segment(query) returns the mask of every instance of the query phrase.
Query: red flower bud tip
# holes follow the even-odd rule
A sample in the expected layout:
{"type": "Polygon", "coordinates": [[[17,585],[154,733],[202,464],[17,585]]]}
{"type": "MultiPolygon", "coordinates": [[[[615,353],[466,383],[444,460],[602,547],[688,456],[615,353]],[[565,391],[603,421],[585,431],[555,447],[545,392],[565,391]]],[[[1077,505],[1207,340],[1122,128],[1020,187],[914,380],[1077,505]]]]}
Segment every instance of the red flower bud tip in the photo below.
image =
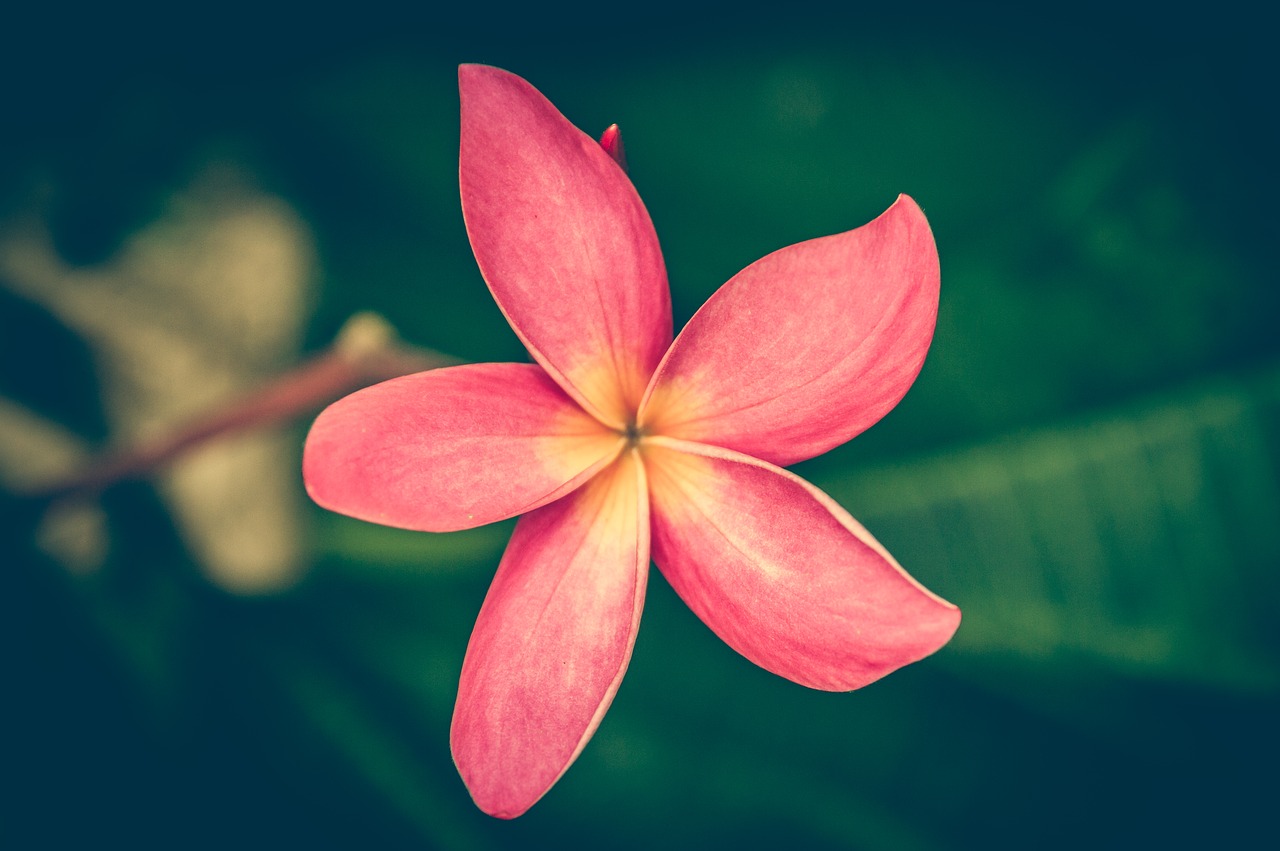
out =
{"type": "Polygon", "coordinates": [[[600,138],[600,144],[609,155],[626,171],[627,166],[624,147],[620,130],[617,124],[613,124],[606,129],[600,138]]]}

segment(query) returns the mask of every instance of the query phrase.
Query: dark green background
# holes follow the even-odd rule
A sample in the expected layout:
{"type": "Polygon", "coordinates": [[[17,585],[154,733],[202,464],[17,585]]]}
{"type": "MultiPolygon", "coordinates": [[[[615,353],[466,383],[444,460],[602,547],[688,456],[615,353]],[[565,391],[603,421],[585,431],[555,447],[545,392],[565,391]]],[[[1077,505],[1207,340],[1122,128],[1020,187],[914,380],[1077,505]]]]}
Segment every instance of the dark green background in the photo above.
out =
{"type": "MultiPolygon", "coordinates": [[[[35,555],[23,507],[6,504],[0,600],[0,845],[17,848],[780,847],[828,848],[1237,847],[1274,822],[1280,590],[1280,338],[1277,322],[1274,75],[1264,26],[1221,3],[1192,12],[1086,4],[1051,12],[961,5],[882,8],[653,3],[548,8],[469,5],[440,13],[363,3],[338,14],[250,5],[22,13],[0,38],[0,205],[13,214],[33,173],[52,178],[54,231],[64,257],[87,266],[104,260],[210,157],[232,158],[297,208],[313,230],[322,268],[308,340],[320,348],[353,310],[377,309],[409,340],[476,361],[524,357],[474,269],[456,200],[457,62],[490,62],[525,76],[588,133],[621,123],[632,169],[665,249],[678,324],[733,272],[776,247],[863,224],[905,191],[923,205],[937,237],[944,277],[938,331],[922,376],[901,406],[861,438],[798,469],[861,519],[918,579],[965,610],[958,636],[937,655],[852,695],[815,693],[758,670],[725,647],[687,611],[655,571],[631,669],[598,734],[563,780],[524,818],[501,823],[474,810],[448,756],[447,727],[465,641],[511,524],[443,537],[384,530],[315,511],[312,572],[298,590],[265,600],[231,597],[200,580],[147,485],[119,486],[103,498],[119,542],[104,573],[75,581],[35,555]]],[[[103,434],[86,349],[29,303],[0,300],[0,389],[94,440],[103,434]]]]}

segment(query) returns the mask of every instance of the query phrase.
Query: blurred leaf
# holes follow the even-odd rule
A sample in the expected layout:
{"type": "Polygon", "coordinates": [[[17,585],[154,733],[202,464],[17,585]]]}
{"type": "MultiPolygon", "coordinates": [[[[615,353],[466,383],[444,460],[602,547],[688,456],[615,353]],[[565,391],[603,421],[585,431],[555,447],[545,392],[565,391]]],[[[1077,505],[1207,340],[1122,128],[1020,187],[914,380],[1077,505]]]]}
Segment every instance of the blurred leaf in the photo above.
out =
{"type": "MultiPolygon", "coordinates": [[[[127,239],[110,261],[93,267],[73,267],[57,254],[46,227],[35,215],[0,237],[0,268],[7,286],[53,313],[88,341],[95,357],[113,440],[120,445],[144,442],[199,417],[256,384],[297,356],[312,254],[308,230],[288,205],[257,190],[237,167],[212,163],[183,191],[170,198],[163,215],[127,239]]],[[[160,473],[160,485],[192,551],[214,581],[249,594],[282,587],[295,580],[304,562],[295,448],[291,436],[261,432],[199,446],[160,473]]],[[[40,383],[59,387],[58,361],[29,358],[40,383]]]]}
{"type": "Polygon", "coordinates": [[[1280,589],[1280,539],[1274,531],[1280,503],[1280,369],[1196,386],[1179,394],[1112,413],[845,478],[819,481],[868,525],[910,571],[965,610],[964,621],[948,653],[960,665],[965,658],[1007,659],[1007,664],[1054,665],[1073,657],[1129,676],[1271,693],[1280,685],[1280,635],[1269,605],[1280,589]]]}

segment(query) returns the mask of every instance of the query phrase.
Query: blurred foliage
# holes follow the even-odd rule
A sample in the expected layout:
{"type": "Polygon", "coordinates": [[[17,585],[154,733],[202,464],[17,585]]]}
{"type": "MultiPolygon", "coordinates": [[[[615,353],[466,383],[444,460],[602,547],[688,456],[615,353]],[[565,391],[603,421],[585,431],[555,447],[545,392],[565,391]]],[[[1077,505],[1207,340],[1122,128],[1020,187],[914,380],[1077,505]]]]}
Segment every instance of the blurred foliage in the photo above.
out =
{"type": "MultiPolygon", "coordinates": [[[[928,213],[943,257],[943,299],[934,349],[914,390],[880,426],[799,470],[850,509],[927,586],[961,605],[966,617],[952,646],[851,696],[810,692],[758,670],[717,641],[655,573],[631,670],[596,737],[558,786],[524,818],[506,824],[475,811],[448,757],[447,728],[465,643],[511,524],[440,537],[387,530],[314,511],[306,544],[315,564],[299,588],[272,597],[234,597],[208,583],[155,488],[126,484],[103,495],[112,546],[99,572],[72,576],[36,545],[30,507],[3,496],[0,668],[7,700],[0,742],[0,845],[18,848],[99,847],[595,847],[1013,848],[1238,845],[1269,824],[1280,692],[1276,518],[1280,517],[1280,344],[1273,251],[1276,129],[1263,27],[1224,7],[1201,19],[1086,3],[1058,13],[955,7],[829,11],[795,3],[765,15],[733,4],[658,4],[557,12],[531,7],[413,13],[371,6],[337,21],[256,7],[208,9],[197,24],[162,15],[143,25],[118,10],[9,28],[0,60],[8,95],[0,155],[0,226],[34,212],[48,220],[60,256],[75,268],[103,269],[210,163],[233,163],[305,220],[321,263],[308,340],[321,346],[354,310],[379,310],[409,339],[472,360],[524,359],[473,265],[457,205],[455,64],[490,61],[527,77],[588,133],[621,123],[632,171],[666,251],[678,323],[739,268],[778,246],[860,225],[907,191],[928,213]]],[[[109,436],[99,353],[11,281],[0,281],[0,393],[94,445],[109,436]]]]}

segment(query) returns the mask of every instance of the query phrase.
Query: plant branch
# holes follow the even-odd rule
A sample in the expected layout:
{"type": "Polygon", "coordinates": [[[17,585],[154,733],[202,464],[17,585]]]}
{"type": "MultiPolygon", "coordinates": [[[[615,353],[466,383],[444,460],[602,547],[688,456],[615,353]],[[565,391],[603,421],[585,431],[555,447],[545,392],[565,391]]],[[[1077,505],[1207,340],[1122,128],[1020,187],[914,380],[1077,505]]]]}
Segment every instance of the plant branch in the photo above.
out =
{"type": "Polygon", "coordinates": [[[291,421],[364,386],[409,373],[460,363],[458,359],[431,350],[407,346],[397,341],[393,329],[380,317],[373,314],[356,314],[343,327],[333,344],[324,352],[282,374],[265,385],[181,425],[169,434],[135,446],[102,453],[73,475],[22,495],[28,499],[47,504],[72,496],[90,496],[115,483],[144,477],[178,458],[191,449],[227,435],[291,421]]]}

